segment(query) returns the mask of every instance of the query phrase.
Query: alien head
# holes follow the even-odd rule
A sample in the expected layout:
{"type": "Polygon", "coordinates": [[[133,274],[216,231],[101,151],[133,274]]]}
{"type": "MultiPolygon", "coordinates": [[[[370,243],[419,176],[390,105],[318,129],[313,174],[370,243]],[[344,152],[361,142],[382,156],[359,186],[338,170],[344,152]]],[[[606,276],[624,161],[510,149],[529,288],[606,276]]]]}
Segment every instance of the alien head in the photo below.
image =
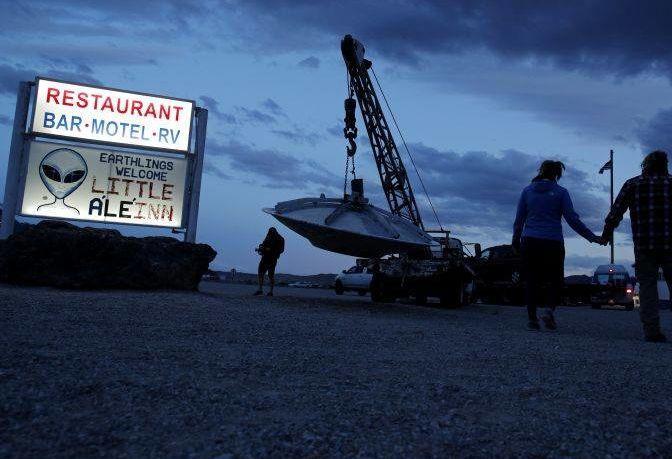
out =
{"type": "Polygon", "coordinates": [[[44,184],[53,195],[60,200],[68,196],[78,188],[84,180],[88,171],[87,165],[81,155],[75,151],[67,148],[60,148],[51,151],[44,157],[40,164],[40,176],[44,184]]]}

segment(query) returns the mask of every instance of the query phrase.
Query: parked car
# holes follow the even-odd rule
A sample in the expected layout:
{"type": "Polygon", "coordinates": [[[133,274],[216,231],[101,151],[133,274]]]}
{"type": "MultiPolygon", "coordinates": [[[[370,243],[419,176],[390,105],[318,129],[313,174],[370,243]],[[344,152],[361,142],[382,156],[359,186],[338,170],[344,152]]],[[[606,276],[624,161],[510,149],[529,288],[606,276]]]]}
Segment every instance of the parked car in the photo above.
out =
{"type": "Polygon", "coordinates": [[[603,305],[608,305],[612,306],[617,305],[624,306],[626,310],[634,310],[634,293],[635,282],[625,267],[621,265],[609,264],[598,266],[594,274],[592,283],[593,287],[593,291],[591,295],[591,307],[595,309],[600,309],[603,305]]]}
{"type": "Polygon", "coordinates": [[[497,304],[524,304],[524,280],[522,274],[522,261],[520,255],[514,251],[511,245],[497,245],[481,251],[477,250],[476,256],[470,259],[470,264],[476,275],[473,288],[473,300],[497,304]]]}
{"type": "Polygon", "coordinates": [[[356,291],[362,296],[367,294],[370,290],[370,286],[373,275],[366,266],[357,265],[343,271],[337,276],[334,283],[334,290],[337,295],[341,295],[346,291],[356,291]]]}

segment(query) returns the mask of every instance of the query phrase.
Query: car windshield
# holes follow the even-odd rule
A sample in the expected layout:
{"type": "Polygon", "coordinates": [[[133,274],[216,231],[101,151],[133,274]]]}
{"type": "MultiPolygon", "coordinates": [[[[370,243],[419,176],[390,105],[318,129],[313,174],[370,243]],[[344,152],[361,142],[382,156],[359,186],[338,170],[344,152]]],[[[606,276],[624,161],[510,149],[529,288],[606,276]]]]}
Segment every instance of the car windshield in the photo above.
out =
{"type": "Polygon", "coordinates": [[[622,273],[608,273],[606,274],[597,274],[595,275],[597,282],[601,285],[605,285],[612,284],[618,286],[624,286],[627,282],[629,278],[628,274],[622,273]]]}

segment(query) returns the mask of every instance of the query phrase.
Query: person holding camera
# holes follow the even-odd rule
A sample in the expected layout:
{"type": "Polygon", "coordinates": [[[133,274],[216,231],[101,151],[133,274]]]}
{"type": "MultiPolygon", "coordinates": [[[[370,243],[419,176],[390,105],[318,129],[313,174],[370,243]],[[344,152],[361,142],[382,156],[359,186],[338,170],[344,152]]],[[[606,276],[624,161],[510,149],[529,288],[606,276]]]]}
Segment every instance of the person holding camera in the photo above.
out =
{"type": "Polygon", "coordinates": [[[270,227],[264,240],[255,250],[261,257],[258,268],[258,289],[253,295],[262,295],[263,291],[264,275],[268,273],[270,289],[266,296],[273,296],[274,284],[274,278],[275,270],[279,257],[284,251],[285,242],[283,237],[279,234],[275,227],[270,227]]]}

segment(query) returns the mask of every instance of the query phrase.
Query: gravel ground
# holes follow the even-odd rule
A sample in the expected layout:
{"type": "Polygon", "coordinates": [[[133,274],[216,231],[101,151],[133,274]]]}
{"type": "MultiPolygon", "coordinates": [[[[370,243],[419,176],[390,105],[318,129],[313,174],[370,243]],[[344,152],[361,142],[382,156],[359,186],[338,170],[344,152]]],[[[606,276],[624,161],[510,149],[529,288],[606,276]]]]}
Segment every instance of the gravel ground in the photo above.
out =
{"type": "MultiPolygon", "coordinates": [[[[457,310],[401,305],[371,305],[366,298],[308,295],[285,288],[274,299],[250,297],[250,287],[207,285],[204,293],[144,292],[81,292],[0,286],[0,456],[168,456],[172,457],[347,456],[672,456],[672,345],[643,343],[636,313],[572,308],[560,310],[558,332],[525,332],[524,310],[515,307],[475,306],[457,310]]],[[[664,326],[672,333],[671,313],[664,311],[664,326]]]]}

